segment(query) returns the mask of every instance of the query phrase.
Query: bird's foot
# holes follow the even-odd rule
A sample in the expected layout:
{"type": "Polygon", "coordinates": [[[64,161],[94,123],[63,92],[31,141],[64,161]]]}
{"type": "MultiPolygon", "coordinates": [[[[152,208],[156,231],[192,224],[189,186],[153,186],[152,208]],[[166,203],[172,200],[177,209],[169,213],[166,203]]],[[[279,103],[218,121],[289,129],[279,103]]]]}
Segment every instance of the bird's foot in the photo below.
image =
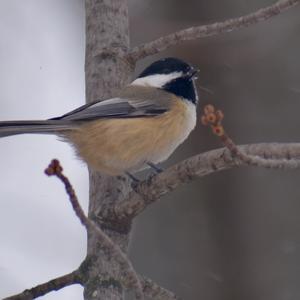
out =
{"type": "Polygon", "coordinates": [[[147,165],[150,167],[158,174],[163,172],[163,169],[155,164],[151,162],[147,162],[147,165]]]}
{"type": "Polygon", "coordinates": [[[129,172],[126,171],[125,174],[132,180],[131,185],[132,188],[135,192],[136,190],[137,185],[141,182],[137,177],[136,177],[129,172]]]}

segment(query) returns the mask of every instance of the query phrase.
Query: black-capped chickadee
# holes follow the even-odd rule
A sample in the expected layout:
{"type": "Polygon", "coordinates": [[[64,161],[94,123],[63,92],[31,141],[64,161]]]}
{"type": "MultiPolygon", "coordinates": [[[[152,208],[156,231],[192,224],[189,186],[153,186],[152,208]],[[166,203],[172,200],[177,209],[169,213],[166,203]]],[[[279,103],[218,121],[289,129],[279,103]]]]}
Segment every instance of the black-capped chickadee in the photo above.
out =
{"type": "Polygon", "coordinates": [[[6,121],[0,122],[0,137],[28,133],[56,134],[73,145],[79,157],[83,159],[91,168],[112,175],[134,172],[149,166],[157,170],[156,164],[166,160],[181,143],[185,140],[196,125],[196,108],[198,97],[194,82],[197,71],[188,64],[176,58],[165,58],[153,63],[148,67],[130,84],[120,91],[117,97],[84,105],[60,117],[41,121],[6,121]]]}

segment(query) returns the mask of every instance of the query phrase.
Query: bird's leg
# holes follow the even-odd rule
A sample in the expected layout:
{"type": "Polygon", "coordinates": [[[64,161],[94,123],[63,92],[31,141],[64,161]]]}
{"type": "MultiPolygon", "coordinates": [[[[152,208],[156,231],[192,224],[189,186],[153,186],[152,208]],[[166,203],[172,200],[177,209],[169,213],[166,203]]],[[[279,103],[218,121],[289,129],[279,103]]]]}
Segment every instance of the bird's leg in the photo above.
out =
{"type": "Polygon", "coordinates": [[[132,180],[131,184],[131,188],[136,192],[138,193],[137,188],[138,185],[141,181],[136,177],[129,172],[127,171],[124,173],[132,180]]]}
{"type": "Polygon", "coordinates": [[[130,173],[131,172],[126,171],[125,173],[134,183],[138,183],[141,181],[139,179],[130,173]]]}
{"type": "Polygon", "coordinates": [[[164,171],[163,170],[163,169],[158,166],[155,164],[151,162],[147,162],[148,167],[149,166],[158,174],[164,171]]]}

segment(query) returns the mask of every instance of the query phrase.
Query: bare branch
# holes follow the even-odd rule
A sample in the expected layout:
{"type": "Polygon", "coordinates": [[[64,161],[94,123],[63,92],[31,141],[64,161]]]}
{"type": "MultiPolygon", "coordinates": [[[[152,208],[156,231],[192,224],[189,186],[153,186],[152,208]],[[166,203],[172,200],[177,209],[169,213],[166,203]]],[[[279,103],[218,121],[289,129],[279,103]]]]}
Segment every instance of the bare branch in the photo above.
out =
{"type": "Polygon", "coordinates": [[[152,299],[161,300],[180,300],[180,298],[178,297],[172,292],[162,287],[150,279],[145,277],[141,277],[141,283],[142,281],[144,295],[152,299]]]}
{"type": "Polygon", "coordinates": [[[68,195],[73,208],[77,216],[80,220],[87,230],[92,230],[96,232],[100,241],[106,249],[108,249],[117,262],[119,263],[121,267],[125,272],[128,278],[125,286],[129,285],[135,289],[136,297],[138,299],[144,299],[143,291],[141,283],[138,276],[135,271],[130,261],[117,244],[112,241],[97,224],[85,216],[83,209],[81,207],[75,192],[70,182],[66,176],[62,172],[62,168],[58,160],[53,160],[45,171],[45,173],[49,176],[55,175],[62,181],[65,186],[66,191],[68,195]]]}
{"type": "Polygon", "coordinates": [[[260,9],[255,12],[241,17],[229,19],[222,22],[218,22],[206,25],[187,28],[157,39],[151,42],[133,48],[127,56],[128,60],[134,62],[151,55],[156,54],[184,41],[197,39],[232,31],[237,29],[246,27],[269,19],[298,4],[300,0],[279,0],[274,4],[266,8],[260,9]]]}
{"type": "Polygon", "coordinates": [[[21,293],[4,299],[2,300],[31,300],[45,295],[53,291],[57,291],[65,287],[75,284],[79,284],[81,283],[80,279],[79,272],[77,269],[76,271],[51,280],[45,283],[39,285],[30,289],[27,289],[21,293]]]}
{"type": "MultiPolygon", "coordinates": [[[[117,215],[121,218],[133,218],[143,211],[149,205],[154,202],[159,200],[165,194],[172,191],[179,186],[185,183],[191,182],[192,180],[206,176],[216,172],[240,166],[250,165],[237,157],[233,157],[230,151],[225,147],[220,149],[212,150],[189,158],[171,167],[163,172],[144,181],[137,185],[135,191],[131,192],[127,198],[116,206],[112,212],[108,210],[106,213],[108,217],[111,213],[117,215]]],[[[265,168],[284,169],[295,169],[300,167],[300,143],[289,143],[285,144],[275,143],[262,143],[260,144],[253,144],[241,146],[237,146],[238,150],[250,155],[256,156],[259,158],[270,159],[271,162],[276,160],[277,164],[269,163],[258,164],[256,165],[265,168]]]]}

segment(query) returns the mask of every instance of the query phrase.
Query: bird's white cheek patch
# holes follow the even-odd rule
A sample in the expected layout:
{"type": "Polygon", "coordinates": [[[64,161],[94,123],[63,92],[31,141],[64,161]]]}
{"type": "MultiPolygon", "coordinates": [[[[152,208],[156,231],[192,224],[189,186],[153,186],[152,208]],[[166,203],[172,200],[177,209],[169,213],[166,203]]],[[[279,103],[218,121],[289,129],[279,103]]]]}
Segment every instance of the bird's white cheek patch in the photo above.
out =
{"type": "Polygon", "coordinates": [[[166,84],[174,79],[178,78],[182,76],[182,72],[172,72],[174,73],[166,74],[160,74],[145,76],[147,77],[138,78],[131,83],[131,85],[136,85],[140,86],[161,88],[166,84]]]}

